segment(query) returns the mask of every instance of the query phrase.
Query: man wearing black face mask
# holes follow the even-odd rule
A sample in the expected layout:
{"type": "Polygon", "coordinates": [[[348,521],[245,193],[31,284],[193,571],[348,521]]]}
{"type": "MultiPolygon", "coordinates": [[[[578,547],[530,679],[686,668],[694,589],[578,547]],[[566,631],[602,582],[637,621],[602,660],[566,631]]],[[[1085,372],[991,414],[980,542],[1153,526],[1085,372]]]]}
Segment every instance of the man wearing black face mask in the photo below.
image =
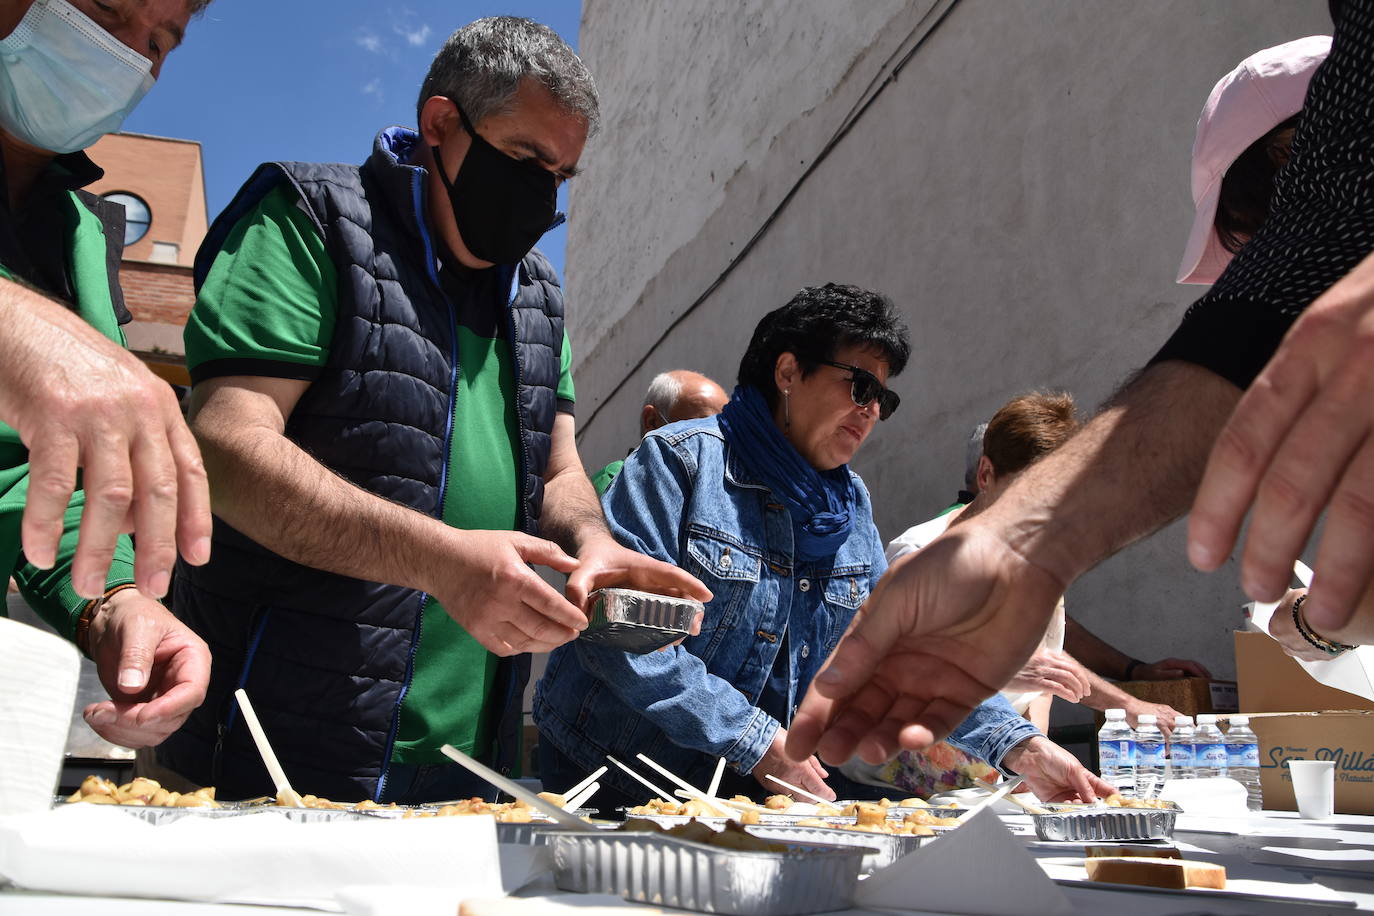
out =
{"type": "Polygon", "coordinates": [[[570,641],[587,624],[581,609],[588,590],[615,583],[706,598],[709,593],[691,576],[614,544],[574,446],[570,360],[557,277],[533,245],[553,223],[556,186],[574,175],[586,137],[597,121],[596,91],[583,64],[550,29],[527,20],[502,17],[477,21],[453,34],[436,58],[419,97],[419,131],[384,130],[363,167],[283,163],[262,166],[215,222],[197,259],[198,299],[185,335],[194,385],[192,422],[211,470],[216,543],[211,564],[178,575],[175,610],[211,644],[215,659],[208,702],[158,753],[162,764],[233,798],[272,791],[229,695],[244,685],[285,768],[300,789],[341,799],[413,802],[490,793],[438,751],[445,742],[508,769],[516,747],[528,655],[570,641]],[[565,596],[541,581],[529,563],[570,573],[565,596]]]}
{"type": "Polygon", "coordinates": [[[121,324],[129,320],[116,275],[124,240],[124,209],[80,189],[104,174],[82,151],[121,124],[151,86],[191,20],[210,0],[18,0],[0,4],[0,584],[15,578],[28,605],[92,658],[110,699],[86,707],[85,719],[103,738],[133,748],[156,743],[176,729],[203,696],[210,663],[205,644],[155,600],[165,595],[177,548],[197,563],[209,556],[209,497],[199,454],[170,387],[125,350],[121,324]],[[130,522],[138,537],[137,551],[128,533],[130,522]]]}

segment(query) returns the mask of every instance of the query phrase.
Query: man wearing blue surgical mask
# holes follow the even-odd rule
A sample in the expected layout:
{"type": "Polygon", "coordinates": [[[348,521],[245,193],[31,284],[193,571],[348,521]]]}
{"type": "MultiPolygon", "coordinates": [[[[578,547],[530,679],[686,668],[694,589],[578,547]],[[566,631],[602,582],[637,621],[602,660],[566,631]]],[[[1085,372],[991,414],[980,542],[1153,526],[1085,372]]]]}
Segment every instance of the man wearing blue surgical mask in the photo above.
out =
{"type": "Polygon", "coordinates": [[[419,802],[492,792],[440,753],[446,743],[507,769],[518,752],[528,655],[570,641],[587,624],[582,607],[590,589],[619,584],[707,599],[709,592],[688,573],[621,547],[612,538],[575,446],[570,359],[559,279],[534,244],[556,221],[556,188],[576,173],[584,143],[598,119],[596,90],[583,63],[551,29],[525,19],[496,16],[455,31],[435,58],[417,100],[418,131],[392,127],[378,135],[365,165],[273,163],[261,167],[214,223],[197,257],[198,298],[185,333],[192,380],[192,423],[211,472],[215,526],[213,559],[206,567],[178,569],[174,608],[211,645],[215,658],[208,701],[156,752],[161,763],[196,782],[213,782],[231,798],[273,791],[229,694],[244,685],[284,767],[300,790],[340,799],[419,802]],[[563,594],[542,580],[530,563],[570,574],[563,594]]]}
{"type": "Polygon", "coordinates": [[[111,699],[87,707],[84,717],[94,730],[114,743],[134,747],[156,744],[177,728],[204,697],[210,667],[206,644],[160,605],[179,546],[189,562],[204,563],[209,553],[208,493],[198,450],[179,413],[173,391],[124,350],[121,324],[128,320],[117,278],[124,226],[123,208],[80,190],[103,173],[81,150],[119,125],[150,87],[193,16],[210,0],[22,0],[0,5],[0,421],[0,580],[13,576],[30,606],[93,659],[111,699]],[[127,533],[138,534],[137,554],[127,533]]]}

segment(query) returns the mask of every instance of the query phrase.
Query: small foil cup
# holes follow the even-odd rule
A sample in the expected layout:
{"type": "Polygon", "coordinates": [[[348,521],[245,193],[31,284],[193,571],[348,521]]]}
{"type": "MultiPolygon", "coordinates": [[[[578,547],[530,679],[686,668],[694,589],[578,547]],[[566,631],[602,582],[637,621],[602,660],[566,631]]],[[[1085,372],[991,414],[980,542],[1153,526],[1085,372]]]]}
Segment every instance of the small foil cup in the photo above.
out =
{"type": "Polygon", "coordinates": [[[689,635],[693,619],[704,609],[704,605],[692,599],[670,597],[624,588],[603,588],[589,595],[588,608],[589,625],[578,638],[586,641],[611,646],[636,654],[644,654],[666,646],[689,635]]]}

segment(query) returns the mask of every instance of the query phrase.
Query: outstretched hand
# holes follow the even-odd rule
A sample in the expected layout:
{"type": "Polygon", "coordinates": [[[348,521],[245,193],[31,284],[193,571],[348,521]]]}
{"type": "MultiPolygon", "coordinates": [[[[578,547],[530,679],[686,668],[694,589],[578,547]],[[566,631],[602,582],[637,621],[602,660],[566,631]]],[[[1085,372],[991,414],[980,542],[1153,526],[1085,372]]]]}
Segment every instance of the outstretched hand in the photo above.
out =
{"type": "Polygon", "coordinates": [[[1247,390],[1217,438],[1193,506],[1189,526],[1189,556],[1196,568],[1215,571],[1229,557],[1247,513],[1251,516],[1241,567],[1242,588],[1255,600],[1277,601],[1285,594],[1294,562],[1305,547],[1319,516],[1327,513],[1310,597],[1303,608],[1307,621],[1323,632],[1338,631],[1348,623],[1361,597],[1374,581],[1374,555],[1368,548],[1374,521],[1374,359],[1374,257],[1370,256],[1311,304],[1291,328],[1271,360],[1247,390]]]}
{"type": "Polygon", "coordinates": [[[117,745],[133,748],[157,745],[178,728],[205,697],[210,670],[210,654],[205,642],[160,604],[131,588],[113,594],[91,623],[86,646],[110,699],[87,705],[83,718],[100,736],[117,745]]]}
{"type": "Polygon", "coordinates": [[[803,700],[789,733],[786,752],[797,761],[818,750],[824,760],[838,765],[856,754],[870,763],[880,763],[903,749],[919,750],[950,734],[978,704],[1006,684],[1034,652],[1066,584],[1033,565],[975,519],[951,529],[919,552],[896,561],[874,590],[803,700]]]}

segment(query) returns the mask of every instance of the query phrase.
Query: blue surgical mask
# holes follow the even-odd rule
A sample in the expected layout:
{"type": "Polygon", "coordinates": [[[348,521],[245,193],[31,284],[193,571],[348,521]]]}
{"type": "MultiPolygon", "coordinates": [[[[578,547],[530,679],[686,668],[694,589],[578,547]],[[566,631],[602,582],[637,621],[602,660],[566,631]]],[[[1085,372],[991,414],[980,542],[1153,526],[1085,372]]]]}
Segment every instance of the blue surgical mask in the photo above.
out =
{"type": "Polygon", "coordinates": [[[36,0],[17,27],[0,44],[0,127],[16,138],[38,148],[57,153],[68,153],[88,147],[103,135],[117,129],[154,83],[151,61],[132,50],[64,0],[36,0]]]}

